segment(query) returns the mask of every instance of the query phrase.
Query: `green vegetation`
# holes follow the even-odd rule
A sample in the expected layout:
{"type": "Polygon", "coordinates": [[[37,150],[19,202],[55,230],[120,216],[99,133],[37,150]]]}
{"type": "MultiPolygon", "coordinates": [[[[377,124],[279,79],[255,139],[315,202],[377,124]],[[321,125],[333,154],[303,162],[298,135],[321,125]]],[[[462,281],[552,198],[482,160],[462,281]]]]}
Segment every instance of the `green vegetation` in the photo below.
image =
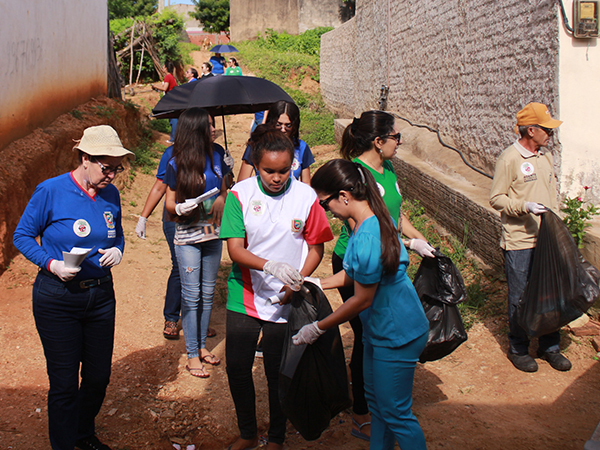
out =
{"type": "Polygon", "coordinates": [[[97,116],[105,118],[110,118],[114,116],[116,112],[114,108],[108,106],[98,105],[93,107],[97,116]]]}
{"type": "Polygon", "coordinates": [[[205,31],[212,33],[217,33],[225,32],[229,36],[230,15],[229,0],[193,0],[197,10],[190,15],[201,22],[205,31]]]}
{"type": "Polygon", "coordinates": [[[149,124],[150,128],[157,131],[162,132],[160,133],[170,134],[171,130],[171,128],[168,119],[154,119],[149,122],[149,124]]]}
{"type": "Polygon", "coordinates": [[[301,127],[300,132],[301,138],[311,147],[318,145],[335,144],[333,123],[334,115],[327,109],[319,92],[311,93],[299,89],[306,77],[319,81],[319,67],[320,35],[332,29],[322,27],[307,31],[298,36],[267,30],[264,37],[259,36],[257,40],[233,43],[240,52],[239,60],[255,75],[269,80],[283,87],[294,100],[300,109],[301,115],[301,127]]]}
{"type": "Polygon", "coordinates": [[[158,5],[158,0],[138,0],[134,1],[128,0],[108,0],[108,7],[110,20],[130,17],[149,16],[156,12],[158,5]]]}
{"type": "Polygon", "coordinates": [[[80,111],[76,109],[70,111],[70,113],[75,119],[82,120],[83,118],[83,113],[80,111]]]}
{"type": "MultiPolygon", "coordinates": [[[[568,229],[573,237],[578,248],[584,248],[584,238],[586,234],[586,228],[592,226],[589,222],[594,216],[600,214],[600,209],[596,207],[592,204],[588,204],[587,208],[583,208],[584,201],[582,197],[573,197],[575,198],[566,197],[564,203],[564,207],[560,210],[566,214],[563,220],[568,229]]],[[[585,191],[591,188],[584,186],[585,191]]]]}

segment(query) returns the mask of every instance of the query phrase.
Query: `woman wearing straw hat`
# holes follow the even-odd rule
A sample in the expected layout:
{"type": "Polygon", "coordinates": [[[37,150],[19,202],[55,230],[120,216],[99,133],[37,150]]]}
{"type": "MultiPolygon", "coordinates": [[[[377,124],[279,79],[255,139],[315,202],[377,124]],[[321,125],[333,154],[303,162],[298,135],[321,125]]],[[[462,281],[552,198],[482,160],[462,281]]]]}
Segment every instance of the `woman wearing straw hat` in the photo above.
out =
{"type": "Polygon", "coordinates": [[[48,396],[49,435],[52,449],[57,450],[107,450],[111,449],[99,441],[95,434],[94,420],[102,405],[110,376],[114,336],[115,310],[115,296],[110,268],[120,263],[124,246],[119,191],[111,184],[117,174],[123,171],[122,160],[126,155],[136,156],[124,148],[115,130],[107,125],[88,127],[75,147],[79,152],[79,166],[73,171],[45,181],[38,185],[20,220],[14,235],[14,244],[26,257],[41,268],[33,285],[33,313],[45,354],[50,385],[48,396]],[[73,262],[74,248],[89,250],[83,261],[73,262]],[[40,244],[35,240],[41,236],[40,244]]]}

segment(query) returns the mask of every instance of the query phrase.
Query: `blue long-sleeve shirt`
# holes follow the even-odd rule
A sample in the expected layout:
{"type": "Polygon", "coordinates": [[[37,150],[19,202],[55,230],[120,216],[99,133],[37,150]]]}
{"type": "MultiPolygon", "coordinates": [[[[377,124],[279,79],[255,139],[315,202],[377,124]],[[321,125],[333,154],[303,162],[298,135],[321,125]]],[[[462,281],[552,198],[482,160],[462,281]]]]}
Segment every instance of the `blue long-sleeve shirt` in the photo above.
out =
{"type": "Polygon", "coordinates": [[[111,270],[100,266],[99,260],[102,255],[97,250],[116,247],[124,251],[124,239],[121,220],[120,196],[117,187],[110,185],[97,191],[96,195],[92,197],[80,186],[70,172],[42,182],[38,185],[23,214],[13,236],[14,245],[27,259],[42,268],[48,269],[52,259],[63,260],[62,251],[69,251],[74,247],[93,248],[81,265],[81,270],[74,279],[78,280],[104,277],[111,270]],[[40,244],[35,240],[38,236],[42,239],[40,244]]]}

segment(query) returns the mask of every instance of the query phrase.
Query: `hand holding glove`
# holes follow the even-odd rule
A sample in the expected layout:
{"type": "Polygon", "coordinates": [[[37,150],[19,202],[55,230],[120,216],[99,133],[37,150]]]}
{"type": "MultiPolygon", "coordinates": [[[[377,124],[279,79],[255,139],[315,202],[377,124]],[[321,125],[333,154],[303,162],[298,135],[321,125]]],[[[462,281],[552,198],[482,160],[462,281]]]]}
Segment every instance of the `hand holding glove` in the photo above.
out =
{"type": "Polygon", "coordinates": [[[535,215],[539,215],[543,213],[548,211],[548,207],[547,209],[543,204],[535,202],[526,202],[525,205],[527,211],[535,215]]]}
{"type": "Polygon", "coordinates": [[[52,273],[58,277],[63,281],[69,281],[75,277],[77,273],[81,270],[81,267],[71,268],[65,266],[64,261],[52,260],[49,267],[51,273],[52,273]]]}
{"type": "Polygon", "coordinates": [[[107,249],[99,249],[98,252],[103,255],[100,259],[99,262],[102,267],[110,268],[117,265],[121,262],[122,256],[122,252],[116,247],[112,247],[107,249]]]}
{"type": "Polygon", "coordinates": [[[303,280],[303,278],[299,271],[289,264],[284,262],[268,261],[264,264],[263,271],[266,275],[271,275],[277,278],[286,285],[289,285],[292,290],[297,291],[299,290],[303,280]]]}
{"type": "Polygon", "coordinates": [[[435,249],[429,243],[424,240],[420,239],[411,239],[409,243],[409,248],[417,252],[420,256],[425,257],[429,257],[433,258],[435,249]]]}
{"type": "Polygon", "coordinates": [[[234,165],[234,159],[229,152],[226,152],[226,153],[223,159],[224,163],[231,169],[233,169],[234,165]]]}
{"type": "Polygon", "coordinates": [[[192,201],[185,201],[184,203],[180,203],[176,204],[175,208],[177,215],[181,216],[185,216],[190,214],[194,209],[198,207],[198,204],[192,201]]]}
{"type": "Polygon", "coordinates": [[[137,236],[142,239],[146,239],[146,226],[147,218],[140,216],[137,224],[135,230],[137,236]]]}
{"type": "Polygon", "coordinates": [[[313,322],[313,323],[305,325],[299,330],[297,334],[292,337],[293,345],[309,344],[313,344],[326,330],[322,330],[318,327],[317,323],[318,321],[313,322]]]}

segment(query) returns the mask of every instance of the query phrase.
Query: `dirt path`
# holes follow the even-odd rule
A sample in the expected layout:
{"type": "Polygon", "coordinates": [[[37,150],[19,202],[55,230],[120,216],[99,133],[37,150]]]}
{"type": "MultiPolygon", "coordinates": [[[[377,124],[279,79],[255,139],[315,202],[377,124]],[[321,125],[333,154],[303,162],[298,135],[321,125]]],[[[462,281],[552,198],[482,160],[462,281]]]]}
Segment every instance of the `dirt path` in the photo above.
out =
{"type": "MultiPolygon", "coordinates": [[[[172,443],[195,444],[197,449],[223,449],[237,437],[237,430],[233,405],[229,392],[224,364],[210,369],[211,378],[204,380],[191,377],[185,370],[184,340],[166,341],[162,336],[162,308],[170,261],[160,222],[161,205],[148,221],[147,240],[139,240],[133,231],[154,177],[138,173],[132,186],[122,192],[123,218],[126,241],[124,260],[114,271],[117,300],[117,318],[113,373],[106,400],[97,420],[97,433],[116,450],[172,449],[172,443]]],[[[581,449],[600,419],[598,382],[600,370],[592,347],[563,336],[563,345],[574,366],[570,372],[560,374],[541,361],[539,373],[527,374],[515,370],[505,356],[506,346],[504,318],[496,318],[474,325],[469,334],[469,341],[444,360],[418,366],[415,383],[414,410],[422,425],[430,449],[581,449]]],[[[20,255],[0,278],[0,436],[0,449],[38,450],[48,448],[45,361],[31,312],[31,288],[37,269],[20,255]]],[[[368,448],[368,444],[350,436],[349,413],[345,412],[334,419],[318,441],[306,442],[290,426],[286,448],[295,450],[308,448],[357,450],[368,448]]],[[[212,322],[218,334],[208,342],[210,349],[224,360],[226,276],[231,263],[225,252],[219,277],[212,322]]],[[[251,121],[251,115],[226,118],[229,147],[236,161],[236,173],[251,121]]],[[[264,433],[267,426],[266,386],[261,361],[257,359],[255,367],[260,432],[264,433]]],[[[314,149],[317,162],[334,157],[334,146],[314,149]]],[[[317,274],[323,276],[330,273],[331,244],[317,274]]],[[[341,329],[348,356],[352,337],[350,328],[344,325],[341,329]]],[[[337,293],[328,296],[334,305],[339,304],[337,293]]],[[[146,101],[154,105],[153,93],[149,93],[146,101]]],[[[197,65],[208,58],[200,53],[197,65]]]]}

